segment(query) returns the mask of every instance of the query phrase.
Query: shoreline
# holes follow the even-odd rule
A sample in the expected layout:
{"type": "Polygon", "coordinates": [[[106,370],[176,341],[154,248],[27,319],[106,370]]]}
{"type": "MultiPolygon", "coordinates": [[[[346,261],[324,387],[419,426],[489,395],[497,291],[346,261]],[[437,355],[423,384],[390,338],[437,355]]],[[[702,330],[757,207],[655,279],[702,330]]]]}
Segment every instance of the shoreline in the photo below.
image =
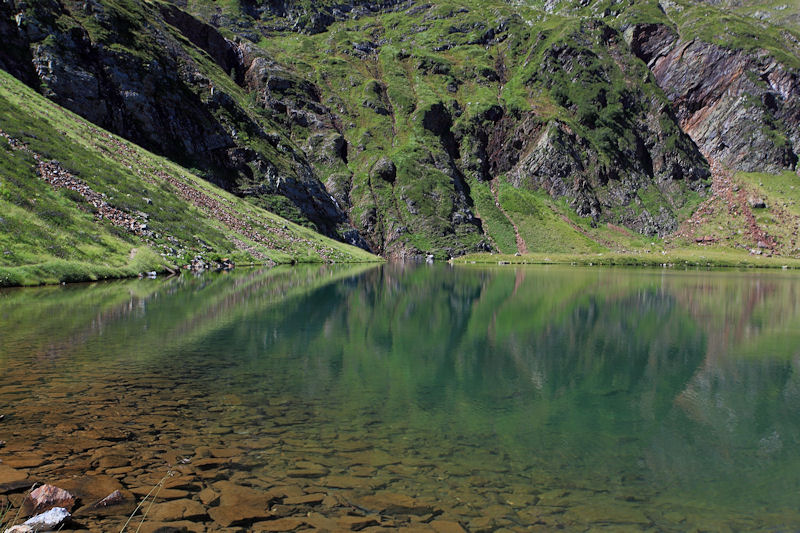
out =
{"type": "MultiPolygon", "coordinates": [[[[169,278],[191,270],[172,265],[111,267],[68,261],[53,261],[45,263],[7,267],[0,265],[0,289],[35,287],[132,279],[147,277],[149,272],[155,272],[160,276],[167,274],[169,278]]],[[[264,268],[278,266],[341,264],[351,264],[349,265],[380,263],[385,261],[320,262],[291,260],[293,261],[255,263],[251,262],[235,265],[234,268],[264,268]]],[[[215,271],[215,269],[203,269],[198,271],[215,271]]]]}
{"type": "Polygon", "coordinates": [[[469,265],[540,265],[609,266],[657,268],[697,268],[728,269],[733,268],[754,269],[774,269],[793,270],[800,269],[800,258],[795,258],[780,256],[762,256],[718,250],[708,251],[677,250],[664,253],[660,251],[647,253],[612,252],[592,254],[545,253],[538,252],[521,255],[478,253],[450,259],[450,264],[469,265]]]}
{"type": "MultiPolygon", "coordinates": [[[[477,253],[451,258],[447,262],[453,265],[543,265],[606,266],[644,268],[695,268],[718,269],[769,269],[800,270],[800,258],[780,256],[764,256],[721,250],[709,250],[703,251],[678,249],[669,252],[657,251],[645,253],[613,252],[590,254],[550,253],[536,252],[520,255],[489,253],[477,253]]],[[[96,282],[140,278],[152,272],[174,276],[188,270],[172,265],[144,265],[140,264],[115,267],[70,261],[53,261],[39,264],[13,266],[0,266],[0,289],[96,282]]],[[[321,265],[334,263],[302,261],[293,260],[284,262],[246,263],[238,264],[234,268],[254,268],[284,265],[317,264],[321,265]]],[[[379,260],[344,262],[340,264],[387,263],[384,257],[379,260]]]]}

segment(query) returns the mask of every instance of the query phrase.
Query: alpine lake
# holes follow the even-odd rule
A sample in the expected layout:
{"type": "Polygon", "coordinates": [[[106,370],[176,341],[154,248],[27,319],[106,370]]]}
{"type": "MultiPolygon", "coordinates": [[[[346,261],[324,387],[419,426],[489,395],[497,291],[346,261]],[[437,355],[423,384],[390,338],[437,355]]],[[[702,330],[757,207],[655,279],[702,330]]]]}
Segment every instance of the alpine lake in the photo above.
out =
{"type": "Polygon", "coordinates": [[[68,489],[78,499],[63,530],[120,531],[142,501],[125,531],[438,531],[795,531],[800,529],[800,274],[789,271],[720,271],[549,266],[503,267],[386,264],[354,266],[298,266],[150,280],[0,290],[0,506],[8,525],[33,481],[68,489]],[[117,489],[120,495],[107,505],[96,504],[117,489]]]}

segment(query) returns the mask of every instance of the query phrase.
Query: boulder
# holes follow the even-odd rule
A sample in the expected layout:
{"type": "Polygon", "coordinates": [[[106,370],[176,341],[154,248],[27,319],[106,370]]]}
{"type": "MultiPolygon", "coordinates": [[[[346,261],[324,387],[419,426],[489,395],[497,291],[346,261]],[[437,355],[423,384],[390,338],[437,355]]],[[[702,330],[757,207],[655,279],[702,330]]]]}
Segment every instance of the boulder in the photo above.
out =
{"type": "Polygon", "coordinates": [[[31,527],[33,531],[48,531],[55,530],[72,515],[64,508],[59,507],[55,507],[45,512],[37,515],[26,521],[23,525],[31,527]]]}
{"type": "Polygon", "coordinates": [[[27,516],[38,515],[56,507],[63,508],[70,512],[75,503],[75,496],[69,492],[53,485],[46,484],[37,488],[28,494],[25,498],[22,505],[22,515],[27,516]]]}

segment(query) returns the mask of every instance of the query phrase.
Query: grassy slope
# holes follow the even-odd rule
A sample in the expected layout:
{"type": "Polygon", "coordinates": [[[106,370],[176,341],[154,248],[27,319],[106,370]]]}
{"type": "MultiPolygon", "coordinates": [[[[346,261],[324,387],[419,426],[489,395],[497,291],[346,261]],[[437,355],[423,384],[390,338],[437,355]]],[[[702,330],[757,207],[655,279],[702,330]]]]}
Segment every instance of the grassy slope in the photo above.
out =
{"type": "Polygon", "coordinates": [[[61,165],[96,191],[104,194],[111,205],[130,214],[145,213],[151,235],[142,239],[104,221],[97,221],[91,212],[91,207],[80,195],[66,189],[55,190],[36,174],[34,157],[25,151],[13,150],[4,138],[0,142],[0,285],[31,284],[130,276],[146,270],[160,270],[169,265],[183,264],[199,253],[207,259],[228,257],[238,262],[272,262],[371,261],[377,258],[361,250],[328,239],[241,200],[207,183],[180,167],[94,127],[37,94],[0,70],[0,123],[7,134],[25,143],[44,160],[58,160],[61,165]],[[205,207],[194,206],[164,176],[201,198],[212,200],[236,220],[227,226],[205,207]]]}
{"type": "MultiPolygon", "coordinates": [[[[800,257],[800,244],[797,239],[800,229],[800,180],[796,174],[788,171],[777,175],[762,173],[739,173],[733,176],[732,183],[737,196],[745,198],[748,202],[752,200],[764,200],[767,207],[751,209],[755,224],[776,242],[774,252],[785,256],[800,257]]],[[[709,237],[722,248],[746,250],[758,248],[758,238],[748,232],[749,222],[737,206],[733,210],[723,198],[715,198],[710,201],[693,229],[694,237],[709,237]]],[[[692,245],[692,240],[678,233],[672,240],[673,246],[684,247],[692,245]]]]}
{"type": "MultiPolygon", "coordinates": [[[[447,231],[453,206],[449,201],[450,179],[440,171],[419,162],[441,142],[421,126],[421,115],[435,103],[456,101],[464,113],[455,118],[453,129],[466,128],[491,106],[500,103],[508,109],[520,111],[534,109],[543,122],[555,118],[580,131],[580,117],[556,104],[548,90],[533,91],[524,81],[539,67],[540,54],[554,42],[569,41],[582,16],[600,17],[613,26],[636,20],[674,22],[684,35],[715,39],[723,29],[731,46],[745,46],[762,24],[749,17],[754,7],[739,7],[723,20],[713,16],[720,9],[680,0],[680,10],[666,16],[653,0],[646,0],[624,8],[612,1],[596,2],[585,9],[548,14],[534,6],[513,6],[500,0],[454,2],[446,0],[437,3],[436,16],[409,16],[405,12],[385,13],[334,24],[322,34],[278,33],[260,43],[273,57],[322,88],[322,102],[334,109],[343,109],[344,134],[351,148],[346,165],[316,165],[320,176],[329,183],[340,179],[351,182],[352,220],[361,220],[374,207],[384,235],[407,225],[411,230],[396,237],[423,251],[472,248],[483,236],[477,233],[454,234],[447,231]],[[480,24],[508,17],[509,37],[501,43],[487,47],[470,43],[484,31],[480,24]],[[381,155],[389,155],[398,166],[398,178],[394,185],[370,178],[369,170],[381,155]],[[377,56],[365,59],[353,53],[353,44],[389,38],[392,43],[382,46],[377,56]],[[510,78],[502,83],[490,78],[498,63],[504,63],[510,78]],[[380,114],[364,104],[389,105],[391,115],[380,114]],[[454,45],[449,50],[435,51],[443,42],[454,45]],[[385,87],[385,98],[377,91],[375,87],[385,87]],[[458,88],[454,93],[447,87],[454,82],[458,88]],[[420,217],[409,205],[424,213],[420,217]],[[604,17],[606,7],[613,15],[604,17]]],[[[592,227],[590,219],[577,217],[572,208],[539,193],[513,190],[499,179],[499,201],[504,211],[498,210],[488,185],[467,176],[470,194],[488,240],[502,253],[517,252],[514,225],[529,251],[587,253],[648,250],[654,241],[607,224],[592,227]]],[[[201,14],[207,7],[209,15],[219,8],[224,14],[242,18],[239,2],[210,3],[206,0],[191,0],[188,10],[201,14]]],[[[202,70],[245,107],[248,96],[212,64],[202,70]]],[[[778,28],[760,32],[759,44],[790,62],[778,28]]],[[[657,207],[666,203],[640,190],[641,205],[657,207]]],[[[310,133],[296,128],[291,134],[297,146],[305,144],[310,133]]],[[[269,256],[278,261],[297,259],[289,250],[269,256]]],[[[685,218],[700,199],[691,196],[680,217],[685,218]]],[[[193,235],[178,236],[181,242],[192,241],[193,235]]],[[[208,63],[207,57],[197,56],[198,65],[208,63]]]]}

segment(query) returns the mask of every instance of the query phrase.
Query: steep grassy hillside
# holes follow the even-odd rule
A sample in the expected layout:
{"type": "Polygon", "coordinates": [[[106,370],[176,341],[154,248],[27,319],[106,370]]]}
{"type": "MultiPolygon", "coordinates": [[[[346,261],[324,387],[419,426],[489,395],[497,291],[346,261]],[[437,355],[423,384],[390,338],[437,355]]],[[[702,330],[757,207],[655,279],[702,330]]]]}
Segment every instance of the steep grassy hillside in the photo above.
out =
{"type": "Polygon", "coordinates": [[[800,87],[797,82],[798,35],[792,8],[763,2],[721,4],[680,0],[661,4],[653,0],[632,3],[555,1],[519,3],[442,1],[421,5],[398,2],[246,2],[221,4],[190,0],[185,8],[226,30],[257,42],[270,59],[298,74],[280,90],[263,90],[263,106],[274,109],[313,109],[312,101],[324,106],[316,120],[286,122],[292,139],[306,151],[323,181],[372,248],[388,256],[416,250],[451,255],[488,247],[503,252],[634,249],[649,241],[630,233],[662,238],[677,229],[709,192],[707,157],[735,170],[778,172],[796,167],[800,130],[800,87]],[[338,116],[334,129],[321,126],[325,112],[338,116]],[[311,99],[298,88],[306,84],[316,88],[311,99]]]}
{"type": "MultiPolygon", "coordinates": [[[[221,2],[208,0],[49,0],[33,3],[10,0],[0,5],[0,35],[8,45],[0,53],[0,66],[35,89],[90,121],[196,170],[196,174],[257,205],[334,238],[389,257],[450,257],[472,252],[587,252],[643,249],[674,233],[712,194],[711,166],[733,171],[778,173],[797,170],[800,139],[800,30],[797,7],[764,0],[758,2],[681,0],[632,2],[557,0],[472,0],[417,3],[394,0],[242,0],[221,2]]],[[[772,253],[793,253],[790,246],[770,247],[772,253]]]]}
{"type": "Polygon", "coordinates": [[[5,72],[0,71],[0,154],[0,285],[8,285],[120,277],[187,264],[199,255],[207,262],[227,257],[235,262],[273,262],[368,261],[376,258],[362,250],[328,239],[246,202],[206,182],[182,168],[95,127],[39,95],[5,72]]]}
{"type": "MultiPolygon", "coordinates": [[[[554,227],[534,228],[543,217],[561,219],[568,210],[578,215],[587,226],[626,225],[646,235],[662,235],[674,228],[684,206],[696,205],[708,172],[700,155],[667,111],[668,103],[656,85],[648,81],[646,67],[629,53],[620,33],[601,22],[555,16],[544,17],[535,10],[502,2],[443,2],[434,5],[402,6],[333,23],[324,31],[273,33],[259,42],[273,59],[294,69],[319,89],[320,101],[342,119],[342,133],[348,149],[346,165],[331,167],[332,156],[318,162],[316,169],[340,204],[351,206],[351,219],[374,249],[390,255],[408,249],[452,255],[486,247],[510,249],[509,228],[527,226],[533,249],[540,233],[549,245],[554,227]],[[520,211],[520,194],[544,192],[544,214],[520,211]],[[490,192],[504,190],[508,184],[522,192],[492,199],[490,192]]],[[[301,146],[316,146],[337,133],[291,124],[292,139],[301,146]]],[[[570,223],[556,222],[567,242],[587,240],[570,223]]],[[[268,28],[275,15],[265,11],[252,27],[268,28]]],[[[600,238],[580,246],[591,248],[603,245],[600,238]]]]}

